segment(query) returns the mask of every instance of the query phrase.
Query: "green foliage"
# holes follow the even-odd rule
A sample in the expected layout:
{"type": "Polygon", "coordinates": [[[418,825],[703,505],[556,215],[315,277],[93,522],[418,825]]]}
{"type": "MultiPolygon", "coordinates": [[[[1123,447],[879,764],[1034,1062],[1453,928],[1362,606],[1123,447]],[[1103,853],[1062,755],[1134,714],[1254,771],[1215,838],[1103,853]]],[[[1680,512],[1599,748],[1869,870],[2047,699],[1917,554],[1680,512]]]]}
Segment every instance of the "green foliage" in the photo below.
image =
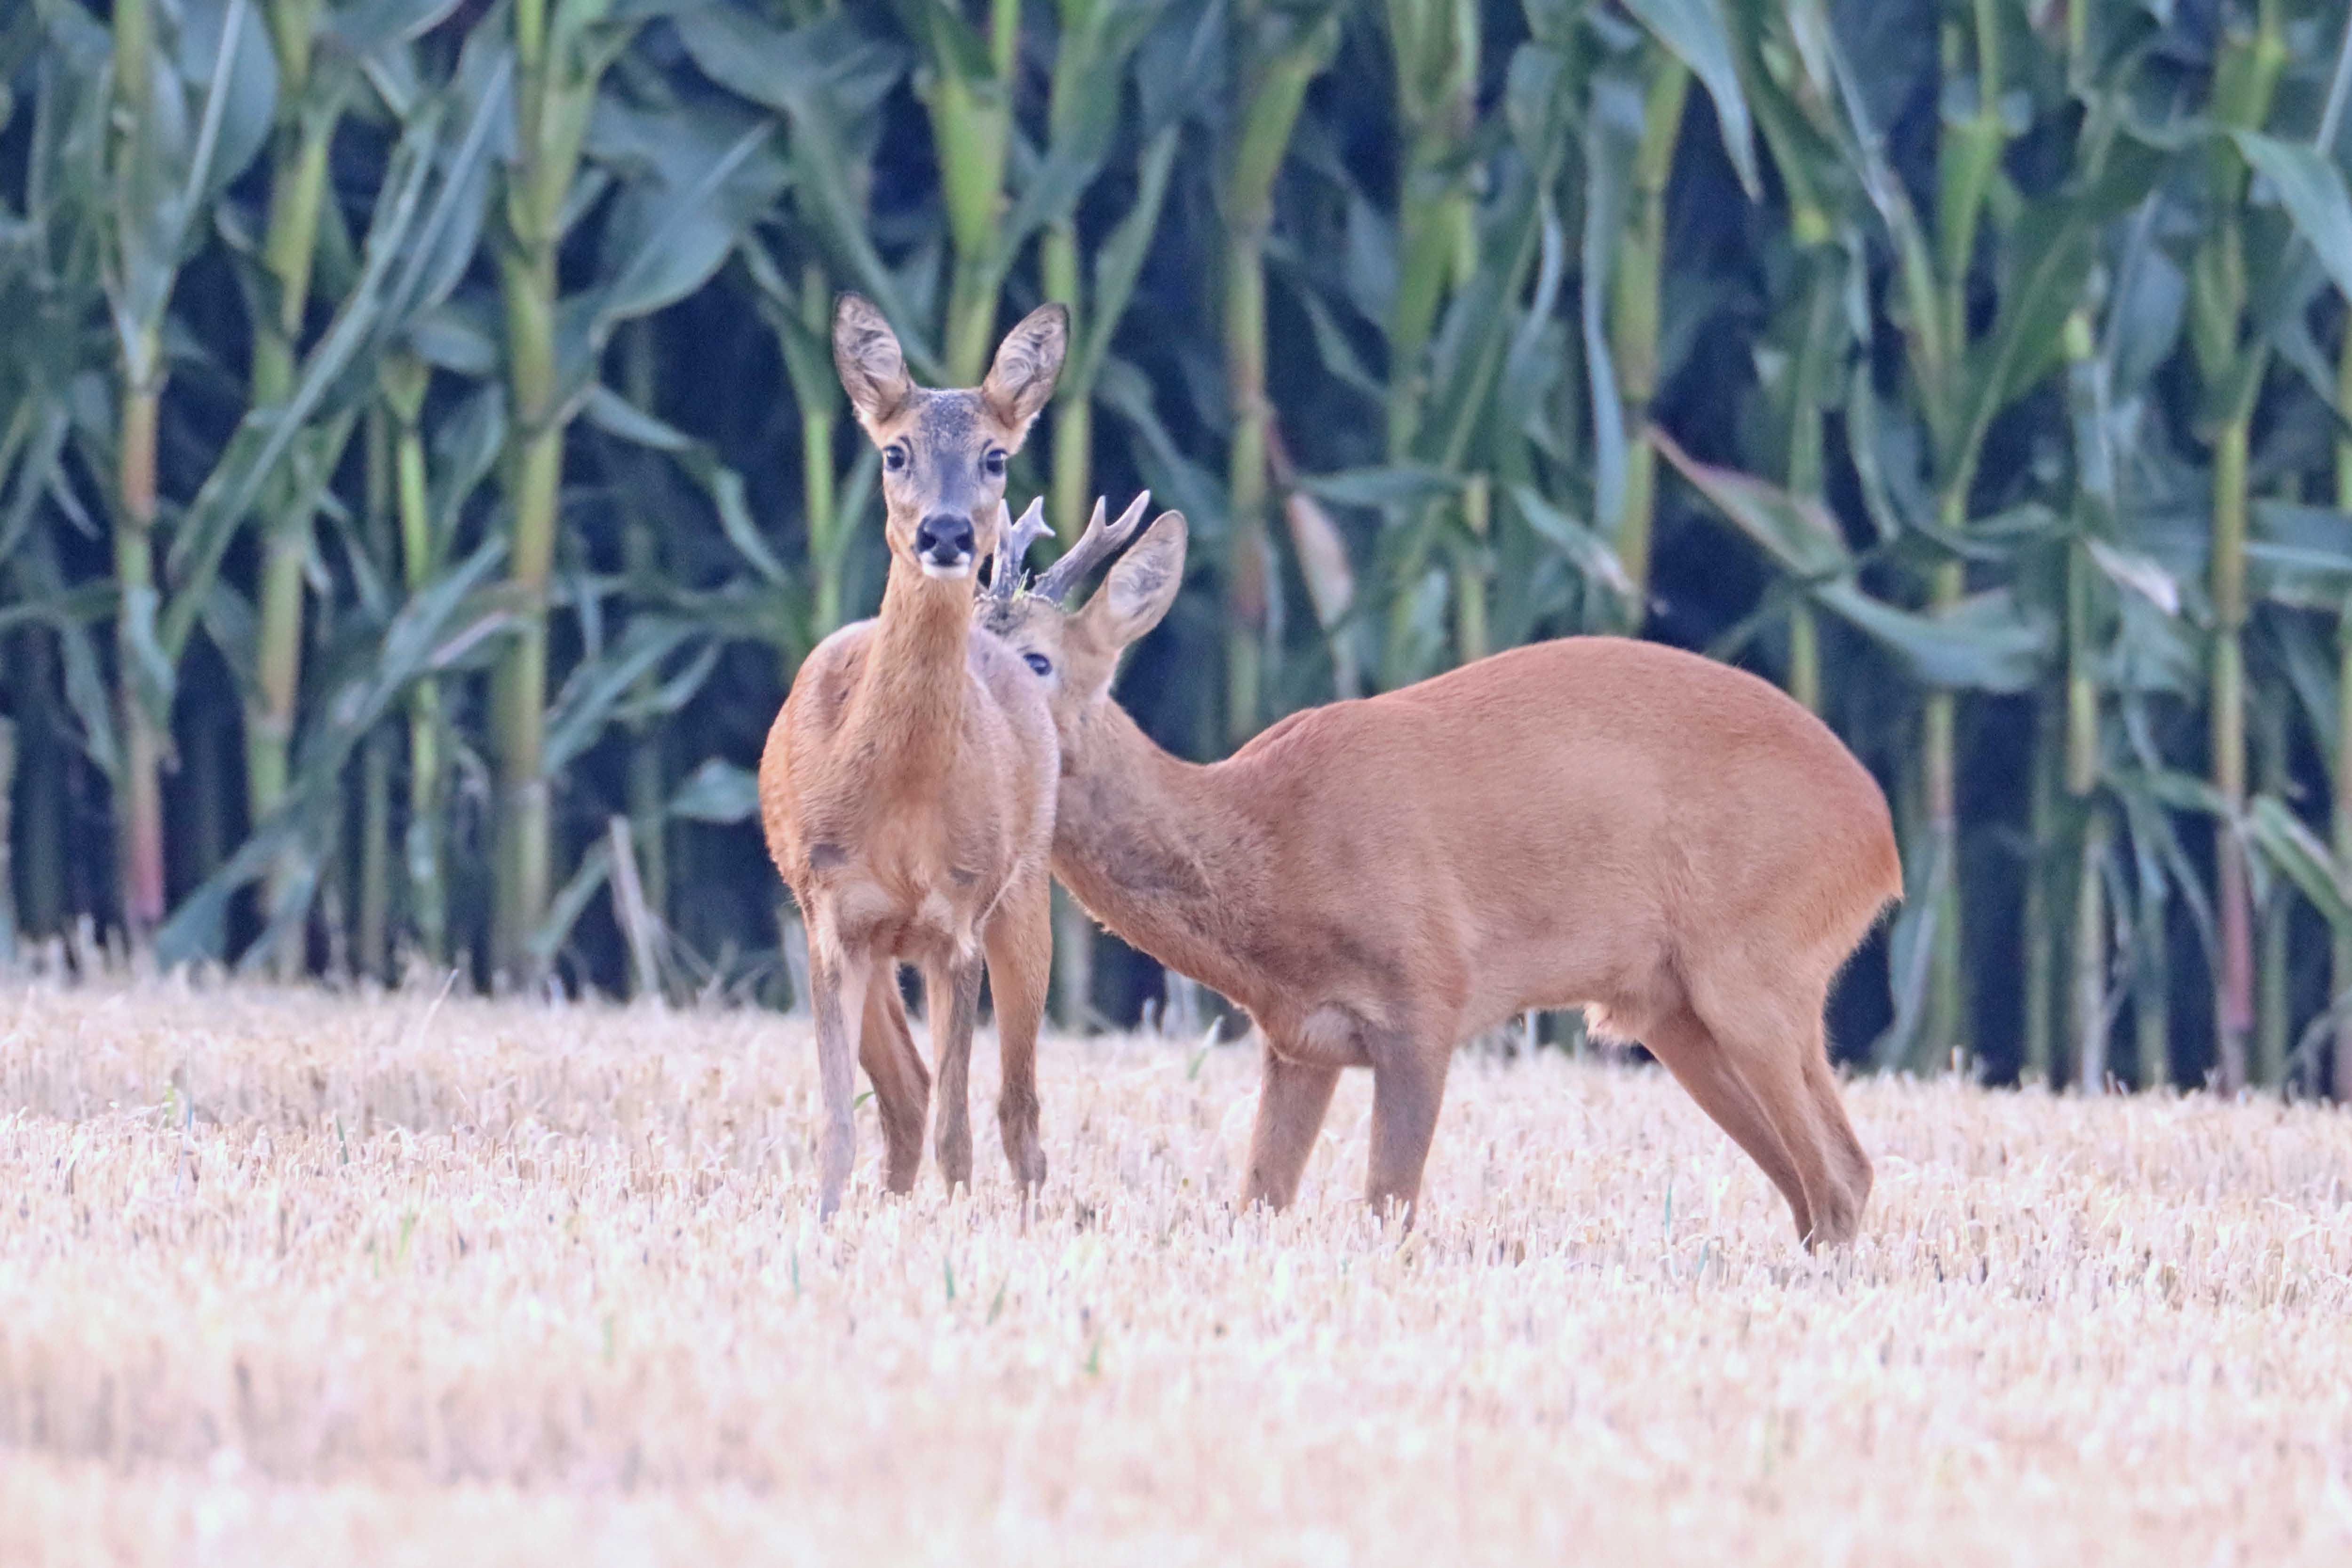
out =
{"type": "MultiPolygon", "coordinates": [[[[2101,1079],[2324,1079],[2352,955],[2352,767],[2345,763],[2352,598],[2350,12],[2341,0],[2030,4],[2025,0],[906,0],[888,7],[810,0],[36,0],[0,19],[0,730],[11,737],[0,952],[86,916],[153,943],[159,957],[383,971],[404,953],[499,978],[789,996],[751,768],[797,660],[879,592],[874,461],[835,386],[824,332],[838,289],[879,300],[922,377],[969,376],[1015,312],[1059,298],[1076,325],[1058,403],[1015,470],[1066,530],[1093,495],[1150,487],[1194,522],[1195,580],[1126,681],[1137,714],[1178,750],[1214,754],[1280,714],[1546,635],[1633,631],[1707,649],[1787,684],[1878,773],[1897,809],[1912,893],[1834,1009],[1843,1046],[1884,1062],[2101,1079]],[[235,758],[284,776],[241,789],[235,758]]],[[[1128,1013],[1152,981],[1130,960],[1087,967],[1065,924],[1065,1016],[1128,1013]]]]}

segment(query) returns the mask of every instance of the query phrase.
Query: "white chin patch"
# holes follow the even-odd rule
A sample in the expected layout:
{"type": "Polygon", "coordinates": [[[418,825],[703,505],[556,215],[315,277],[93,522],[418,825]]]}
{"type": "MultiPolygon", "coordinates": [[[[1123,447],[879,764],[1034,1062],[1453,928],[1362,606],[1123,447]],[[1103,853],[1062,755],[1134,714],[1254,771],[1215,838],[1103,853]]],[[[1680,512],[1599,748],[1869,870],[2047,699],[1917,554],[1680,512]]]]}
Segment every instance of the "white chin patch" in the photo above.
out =
{"type": "Polygon", "coordinates": [[[973,570],[973,562],[970,557],[954,565],[942,565],[924,557],[918,562],[926,577],[940,580],[960,580],[971,577],[973,570]]]}

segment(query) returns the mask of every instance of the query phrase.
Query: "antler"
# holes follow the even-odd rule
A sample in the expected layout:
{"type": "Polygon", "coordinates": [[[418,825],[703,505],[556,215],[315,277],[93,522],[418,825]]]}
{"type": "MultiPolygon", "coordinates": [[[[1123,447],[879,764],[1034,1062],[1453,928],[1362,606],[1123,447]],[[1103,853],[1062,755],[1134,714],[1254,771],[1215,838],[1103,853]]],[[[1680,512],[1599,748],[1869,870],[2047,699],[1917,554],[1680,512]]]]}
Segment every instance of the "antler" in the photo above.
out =
{"type": "Polygon", "coordinates": [[[1066,553],[1050,566],[1032,585],[1031,593],[1059,602],[1066,600],[1078,583],[1092,570],[1118,551],[1136,530],[1150,498],[1149,490],[1139,493],[1115,522],[1106,526],[1107,504],[1098,498],[1087,531],[1066,553]]]}
{"type": "Polygon", "coordinates": [[[1009,509],[1000,502],[1000,535],[989,592],[994,598],[1010,599],[1016,591],[1025,553],[1037,540],[1052,534],[1053,529],[1044,521],[1041,498],[1034,499],[1016,521],[1010,519],[1009,509]]]}

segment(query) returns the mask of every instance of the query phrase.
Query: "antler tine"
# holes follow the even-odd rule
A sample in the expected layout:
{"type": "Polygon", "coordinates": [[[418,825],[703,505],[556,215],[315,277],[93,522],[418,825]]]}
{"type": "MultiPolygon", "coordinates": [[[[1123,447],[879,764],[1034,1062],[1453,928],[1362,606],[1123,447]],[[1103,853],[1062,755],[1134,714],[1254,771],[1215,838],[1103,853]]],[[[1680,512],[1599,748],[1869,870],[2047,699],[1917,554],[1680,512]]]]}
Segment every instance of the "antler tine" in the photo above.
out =
{"type": "Polygon", "coordinates": [[[1022,563],[1029,548],[1039,539],[1052,534],[1053,531],[1043,516],[1042,497],[1034,499],[1016,521],[1010,518],[1009,508],[1000,500],[1000,536],[989,593],[994,597],[1007,600],[1016,592],[1022,570],[1022,563]]]}
{"type": "Polygon", "coordinates": [[[1098,499],[1087,528],[1080,539],[1034,582],[1031,592],[1061,603],[1088,573],[1116,552],[1134,532],[1150,499],[1149,489],[1139,493],[1113,524],[1105,525],[1106,502],[1098,499]]]}

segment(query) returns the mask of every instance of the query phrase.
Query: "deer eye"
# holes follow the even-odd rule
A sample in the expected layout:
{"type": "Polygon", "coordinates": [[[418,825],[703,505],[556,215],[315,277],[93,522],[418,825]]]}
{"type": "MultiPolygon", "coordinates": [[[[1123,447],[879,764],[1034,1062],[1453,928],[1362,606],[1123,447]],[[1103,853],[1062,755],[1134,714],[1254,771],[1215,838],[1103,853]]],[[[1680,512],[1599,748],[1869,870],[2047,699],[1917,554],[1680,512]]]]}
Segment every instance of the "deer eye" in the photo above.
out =
{"type": "Polygon", "coordinates": [[[882,458],[885,470],[895,473],[904,470],[907,464],[907,453],[903,447],[895,443],[884,449],[882,458]]]}
{"type": "Polygon", "coordinates": [[[1007,464],[1006,453],[1002,448],[990,448],[983,458],[983,468],[990,477],[1001,478],[1005,474],[1007,464]]]}
{"type": "Polygon", "coordinates": [[[1024,658],[1030,668],[1040,677],[1051,676],[1053,668],[1050,659],[1045,655],[1034,651],[1024,653],[1024,658]]]}

